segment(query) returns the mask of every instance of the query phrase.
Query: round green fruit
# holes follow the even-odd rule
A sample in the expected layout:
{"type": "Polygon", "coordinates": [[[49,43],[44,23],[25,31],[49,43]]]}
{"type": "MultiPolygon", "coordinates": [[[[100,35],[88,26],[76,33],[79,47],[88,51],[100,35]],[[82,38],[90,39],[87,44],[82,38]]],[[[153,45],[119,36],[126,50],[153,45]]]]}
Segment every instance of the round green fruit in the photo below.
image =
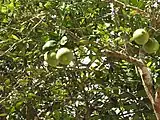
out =
{"type": "Polygon", "coordinates": [[[156,52],[159,48],[159,44],[157,40],[153,39],[151,40],[150,40],[144,45],[143,46],[144,51],[149,54],[156,52]]]}
{"type": "Polygon", "coordinates": [[[67,48],[62,48],[58,50],[56,55],[56,59],[58,59],[61,64],[68,65],[73,59],[73,55],[72,51],[67,48]]]}
{"type": "Polygon", "coordinates": [[[51,40],[49,41],[48,41],[43,45],[42,49],[43,51],[47,51],[53,49],[53,48],[55,45],[55,41],[51,40]]]}
{"type": "Polygon", "coordinates": [[[133,34],[133,40],[135,40],[135,42],[139,45],[143,45],[148,42],[149,36],[148,32],[144,29],[137,29],[133,34]]]}
{"type": "Polygon", "coordinates": [[[54,66],[54,67],[58,65],[59,62],[58,61],[56,58],[56,53],[54,52],[46,52],[44,55],[44,59],[50,66],[54,66]]]}

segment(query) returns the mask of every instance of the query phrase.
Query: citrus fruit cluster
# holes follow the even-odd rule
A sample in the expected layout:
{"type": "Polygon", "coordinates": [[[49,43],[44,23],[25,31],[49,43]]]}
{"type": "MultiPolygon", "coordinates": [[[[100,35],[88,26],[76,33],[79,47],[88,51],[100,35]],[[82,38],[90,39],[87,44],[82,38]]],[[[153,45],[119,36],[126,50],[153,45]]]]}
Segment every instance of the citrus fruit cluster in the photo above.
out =
{"type": "Polygon", "coordinates": [[[44,55],[44,60],[51,66],[52,66],[56,67],[59,63],[64,65],[68,65],[73,59],[73,52],[69,49],[64,47],[59,49],[57,52],[57,53],[53,51],[54,42],[51,40],[52,41],[47,41],[42,48],[45,52],[47,49],[47,53],[46,51],[44,55]]]}
{"type": "Polygon", "coordinates": [[[138,30],[134,31],[133,35],[133,39],[138,45],[142,45],[144,47],[142,47],[145,52],[149,54],[154,53],[159,49],[159,42],[155,39],[154,38],[150,39],[149,40],[149,35],[147,31],[144,29],[136,29],[138,30]]]}

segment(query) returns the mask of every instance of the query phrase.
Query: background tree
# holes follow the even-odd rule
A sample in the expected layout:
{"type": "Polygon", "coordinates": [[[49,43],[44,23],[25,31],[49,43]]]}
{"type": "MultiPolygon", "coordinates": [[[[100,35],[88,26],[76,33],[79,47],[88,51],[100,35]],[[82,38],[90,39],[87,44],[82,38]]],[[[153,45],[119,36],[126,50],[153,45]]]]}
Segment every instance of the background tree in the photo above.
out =
{"type": "Polygon", "coordinates": [[[158,108],[158,100],[159,94],[159,59],[160,50],[152,54],[145,53],[142,47],[131,40],[134,31],[140,28],[144,28],[149,32],[150,38],[154,38],[159,42],[160,34],[160,3],[155,0],[92,0],[5,0],[0,1],[0,89],[1,93],[0,100],[0,115],[1,119],[18,120],[81,120],[96,120],[100,119],[105,120],[119,120],[130,119],[135,120],[139,119],[146,120],[154,120],[159,119],[160,108],[158,108]],[[45,52],[42,49],[43,45],[50,40],[54,41],[52,48],[55,52],[62,47],[66,47],[72,50],[74,54],[74,61],[69,65],[60,65],[56,67],[49,66],[45,66],[43,56],[45,52]]]}

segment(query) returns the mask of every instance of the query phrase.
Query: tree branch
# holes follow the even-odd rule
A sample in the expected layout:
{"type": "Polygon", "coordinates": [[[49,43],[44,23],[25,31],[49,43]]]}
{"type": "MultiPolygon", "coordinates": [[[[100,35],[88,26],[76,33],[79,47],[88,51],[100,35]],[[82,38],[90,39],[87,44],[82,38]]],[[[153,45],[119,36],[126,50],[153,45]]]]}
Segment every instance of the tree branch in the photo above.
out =
{"type": "Polygon", "coordinates": [[[157,88],[155,96],[155,106],[154,104],[155,111],[157,115],[157,116],[159,119],[158,120],[160,119],[160,87],[158,88],[157,88]]]}
{"type": "Polygon", "coordinates": [[[145,65],[142,61],[136,58],[132,57],[120,52],[108,50],[104,50],[106,51],[102,53],[102,55],[110,57],[114,57],[114,58],[126,60],[127,62],[135,64],[135,65],[140,67],[144,67],[145,65]]]}
{"type": "Polygon", "coordinates": [[[114,3],[120,6],[127,8],[131,8],[131,9],[136,11],[142,15],[146,17],[149,17],[150,16],[149,13],[146,12],[141,9],[140,9],[137,7],[129,5],[127,5],[124,3],[117,0],[113,0],[113,4],[114,3]]]}
{"type": "Polygon", "coordinates": [[[152,88],[153,84],[152,83],[152,79],[150,73],[150,72],[147,67],[143,62],[142,60],[135,58],[131,56],[129,56],[125,54],[115,51],[107,50],[105,50],[102,54],[102,55],[115,58],[117,59],[121,59],[125,60],[130,63],[132,63],[137,66],[141,77],[142,83],[146,92],[147,95],[152,105],[154,112],[156,116],[157,120],[160,120],[160,88],[158,88],[156,92],[155,99],[153,97],[153,92],[152,88]]]}

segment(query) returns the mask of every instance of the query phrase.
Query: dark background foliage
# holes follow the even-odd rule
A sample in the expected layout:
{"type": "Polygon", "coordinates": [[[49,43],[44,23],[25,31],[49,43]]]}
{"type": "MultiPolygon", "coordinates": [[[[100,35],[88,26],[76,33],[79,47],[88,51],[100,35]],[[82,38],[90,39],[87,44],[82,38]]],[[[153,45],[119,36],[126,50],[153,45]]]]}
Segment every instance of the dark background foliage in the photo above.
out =
{"type": "MultiPolygon", "coordinates": [[[[151,38],[155,38],[159,41],[159,23],[158,19],[160,11],[159,10],[159,2],[150,0],[122,0],[117,2],[104,0],[17,0],[2,0],[0,3],[0,93],[0,115],[2,119],[17,120],[30,120],[34,119],[51,120],[99,120],[97,119],[106,120],[154,120],[155,118],[152,108],[142,85],[140,77],[134,65],[123,60],[110,58],[102,55],[100,51],[107,49],[124,52],[124,53],[137,58],[139,57],[139,50],[141,50],[141,46],[137,46],[134,42],[130,42],[133,32],[139,28],[144,28],[148,30],[151,38]],[[42,47],[47,40],[52,40],[56,43],[52,50],[56,51],[61,47],[67,47],[74,51],[74,59],[71,65],[67,66],[59,66],[55,68],[50,66],[46,67],[44,64],[42,47]],[[137,11],[141,8],[144,12],[137,11]]],[[[144,54],[144,61],[151,70],[154,84],[158,84],[159,74],[159,57],[160,51],[155,54],[144,54]]]]}

